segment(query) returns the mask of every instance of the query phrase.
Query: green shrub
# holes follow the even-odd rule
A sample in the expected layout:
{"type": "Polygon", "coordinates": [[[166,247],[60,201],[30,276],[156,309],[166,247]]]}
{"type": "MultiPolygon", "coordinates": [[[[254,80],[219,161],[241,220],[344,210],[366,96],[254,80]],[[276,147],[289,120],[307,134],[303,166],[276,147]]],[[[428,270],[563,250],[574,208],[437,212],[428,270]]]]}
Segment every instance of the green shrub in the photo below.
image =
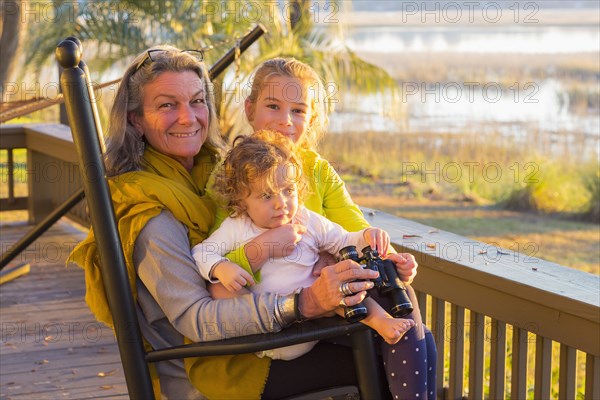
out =
{"type": "Polygon", "coordinates": [[[578,214],[584,213],[592,195],[582,182],[582,166],[560,164],[553,160],[540,158],[536,163],[539,173],[531,179],[517,183],[503,204],[509,209],[534,211],[549,214],[553,213],[578,214]]]}
{"type": "Polygon", "coordinates": [[[597,163],[593,163],[582,175],[583,186],[588,190],[590,196],[584,216],[586,220],[600,223],[600,171],[597,163]]]}

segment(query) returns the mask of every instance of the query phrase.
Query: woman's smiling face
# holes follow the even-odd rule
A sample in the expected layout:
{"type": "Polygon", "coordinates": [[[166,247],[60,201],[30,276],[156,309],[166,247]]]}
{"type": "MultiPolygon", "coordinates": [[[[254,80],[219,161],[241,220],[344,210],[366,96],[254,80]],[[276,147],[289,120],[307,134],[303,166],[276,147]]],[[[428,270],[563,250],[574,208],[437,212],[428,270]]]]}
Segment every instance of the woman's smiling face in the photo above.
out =
{"type": "Polygon", "coordinates": [[[200,150],[206,139],[209,119],[209,111],[206,101],[206,96],[202,79],[194,71],[174,72],[161,73],[155,80],[143,86],[143,94],[142,115],[130,112],[130,120],[139,133],[144,136],[149,144],[159,152],[175,159],[190,171],[193,164],[193,158],[200,150]]]}

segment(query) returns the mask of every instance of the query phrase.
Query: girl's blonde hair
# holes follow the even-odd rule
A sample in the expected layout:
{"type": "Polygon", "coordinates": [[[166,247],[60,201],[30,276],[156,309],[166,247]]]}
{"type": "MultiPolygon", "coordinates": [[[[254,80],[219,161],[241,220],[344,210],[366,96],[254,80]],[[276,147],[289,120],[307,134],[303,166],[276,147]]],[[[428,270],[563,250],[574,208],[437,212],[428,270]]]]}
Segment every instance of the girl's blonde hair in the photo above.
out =
{"type": "Polygon", "coordinates": [[[298,79],[303,85],[303,90],[308,90],[312,95],[311,110],[312,108],[312,117],[307,131],[301,137],[297,145],[302,148],[310,150],[316,150],[318,143],[325,131],[328,121],[326,106],[326,98],[324,86],[322,80],[313,68],[306,64],[293,58],[274,58],[264,62],[259,66],[253,75],[251,90],[249,95],[246,100],[250,105],[250,113],[246,116],[250,122],[254,120],[255,106],[257,101],[266,81],[270,78],[280,76],[298,79]]]}
{"type": "Polygon", "coordinates": [[[129,112],[134,112],[142,116],[143,112],[144,86],[151,82],[164,72],[179,72],[192,71],[196,73],[202,81],[209,111],[208,132],[207,139],[203,145],[210,149],[217,155],[224,149],[224,144],[219,133],[213,89],[205,64],[186,52],[172,46],[160,45],[149,49],[138,55],[127,69],[121,81],[111,110],[106,146],[105,162],[108,176],[113,176],[130,171],[139,170],[143,155],[139,150],[141,145],[139,134],[128,118],[129,112]],[[149,52],[158,52],[161,54],[150,61],[149,52]]]}
{"type": "Polygon", "coordinates": [[[288,138],[274,131],[266,130],[261,130],[249,136],[239,136],[234,140],[233,147],[228,153],[222,165],[215,174],[215,190],[220,199],[224,201],[231,216],[235,217],[243,215],[246,211],[242,201],[251,194],[251,184],[258,183],[264,185],[266,190],[273,190],[277,188],[277,171],[281,166],[285,167],[286,178],[297,184],[299,202],[301,202],[307,185],[302,174],[300,159],[296,153],[297,146],[288,138]]]}

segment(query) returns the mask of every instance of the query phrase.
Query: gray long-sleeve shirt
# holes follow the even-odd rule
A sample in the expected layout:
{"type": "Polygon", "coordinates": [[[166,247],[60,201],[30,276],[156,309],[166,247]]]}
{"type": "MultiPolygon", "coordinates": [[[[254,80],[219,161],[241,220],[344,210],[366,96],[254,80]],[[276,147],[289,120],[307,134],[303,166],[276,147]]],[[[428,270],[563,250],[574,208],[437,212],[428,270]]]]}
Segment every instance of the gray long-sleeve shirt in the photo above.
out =
{"type": "MultiPolygon", "coordinates": [[[[170,212],[164,211],[156,217],[150,220],[142,230],[137,238],[133,257],[137,270],[137,284],[140,327],[144,336],[155,349],[183,344],[183,336],[195,341],[208,341],[260,333],[275,332],[281,329],[274,319],[274,313],[276,297],[275,293],[249,294],[231,299],[214,300],[207,291],[205,281],[201,278],[192,256],[186,227],[174,218],[170,212]]],[[[200,395],[195,392],[187,380],[181,359],[165,362],[157,363],[163,394],[170,398],[196,398],[200,395]],[[173,384],[173,380],[177,380],[178,384],[173,384]]]]}

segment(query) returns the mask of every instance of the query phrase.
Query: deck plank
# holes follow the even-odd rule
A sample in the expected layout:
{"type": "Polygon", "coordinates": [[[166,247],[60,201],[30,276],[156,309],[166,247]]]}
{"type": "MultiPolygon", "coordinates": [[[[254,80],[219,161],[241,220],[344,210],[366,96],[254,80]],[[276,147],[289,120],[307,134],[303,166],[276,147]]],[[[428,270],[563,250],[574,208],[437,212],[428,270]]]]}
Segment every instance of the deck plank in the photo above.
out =
{"type": "MultiPolygon", "coordinates": [[[[115,338],[111,329],[96,321],[84,301],[85,287],[83,270],[65,266],[65,259],[74,245],[85,237],[86,232],[62,219],[11,263],[31,262],[30,273],[0,286],[0,399],[124,399],[128,397],[115,338]]],[[[2,223],[0,227],[2,234],[1,245],[4,252],[32,227],[22,223],[2,223]]]]}

